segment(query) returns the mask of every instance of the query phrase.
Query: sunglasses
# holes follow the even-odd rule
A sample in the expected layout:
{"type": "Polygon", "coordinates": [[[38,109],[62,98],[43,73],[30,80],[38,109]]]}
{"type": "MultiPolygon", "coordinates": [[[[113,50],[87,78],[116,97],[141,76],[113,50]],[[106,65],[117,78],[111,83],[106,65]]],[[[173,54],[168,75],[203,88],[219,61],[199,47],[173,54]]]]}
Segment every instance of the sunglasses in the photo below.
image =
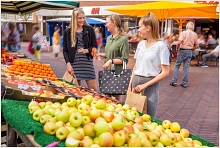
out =
{"type": "Polygon", "coordinates": [[[79,10],[83,11],[83,8],[77,7],[76,7],[72,10],[76,11],[80,11],[79,10]]]}

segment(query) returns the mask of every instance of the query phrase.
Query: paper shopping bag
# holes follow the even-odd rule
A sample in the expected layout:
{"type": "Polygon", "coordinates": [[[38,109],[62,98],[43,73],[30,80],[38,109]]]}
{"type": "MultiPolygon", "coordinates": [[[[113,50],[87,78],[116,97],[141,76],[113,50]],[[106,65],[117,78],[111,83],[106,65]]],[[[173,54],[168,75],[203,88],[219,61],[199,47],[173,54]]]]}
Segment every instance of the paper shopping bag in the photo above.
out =
{"type": "MultiPolygon", "coordinates": [[[[134,90],[130,91],[129,89],[127,92],[126,102],[124,103],[127,104],[131,107],[136,107],[137,110],[142,113],[145,105],[145,102],[147,103],[147,100],[146,101],[147,97],[145,96],[143,96],[142,92],[140,93],[135,93],[134,90]]],[[[147,105],[146,103],[146,107],[147,105]]]]}
{"type": "Polygon", "coordinates": [[[64,80],[73,84],[77,86],[78,86],[77,78],[76,77],[73,73],[68,73],[70,72],[66,71],[63,77],[63,81],[64,80]]]}

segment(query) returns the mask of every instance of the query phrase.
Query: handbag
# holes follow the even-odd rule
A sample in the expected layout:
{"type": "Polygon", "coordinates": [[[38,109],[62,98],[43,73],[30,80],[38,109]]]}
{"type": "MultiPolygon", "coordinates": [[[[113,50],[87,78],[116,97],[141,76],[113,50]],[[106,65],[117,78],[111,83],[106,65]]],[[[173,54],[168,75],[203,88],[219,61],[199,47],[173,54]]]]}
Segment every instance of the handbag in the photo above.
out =
{"type": "Polygon", "coordinates": [[[67,71],[66,71],[62,79],[75,85],[78,86],[78,82],[76,76],[75,77],[74,73],[70,73],[67,71]]]}
{"type": "Polygon", "coordinates": [[[56,54],[60,52],[60,46],[58,45],[54,45],[53,48],[53,53],[56,54]]]}
{"type": "Polygon", "coordinates": [[[32,42],[30,42],[28,46],[28,52],[31,52],[29,53],[34,54],[34,49],[32,47],[32,42]]]}
{"type": "Polygon", "coordinates": [[[37,45],[36,47],[36,51],[37,49],[38,51],[41,49],[41,45],[37,45]]]}
{"type": "MultiPolygon", "coordinates": [[[[125,104],[127,104],[131,107],[135,107],[138,111],[142,113],[145,105],[145,102],[147,103],[147,98],[146,96],[143,96],[142,92],[138,93],[135,93],[134,90],[134,88],[132,91],[128,90],[127,92],[127,96],[126,99],[125,104]]],[[[146,107],[147,105],[146,103],[146,107]]],[[[147,109],[146,110],[147,112],[147,109]]]]}
{"type": "Polygon", "coordinates": [[[127,91],[130,80],[132,73],[132,69],[126,69],[126,64],[124,60],[123,61],[123,69],[121,73],[122,74],[116,75],[114,69],[114,64],[111,65],[111,69],[109,70],[107,70],[99,71],[99,89],[101,93],[112,95],[125,95],[127,91]]]}

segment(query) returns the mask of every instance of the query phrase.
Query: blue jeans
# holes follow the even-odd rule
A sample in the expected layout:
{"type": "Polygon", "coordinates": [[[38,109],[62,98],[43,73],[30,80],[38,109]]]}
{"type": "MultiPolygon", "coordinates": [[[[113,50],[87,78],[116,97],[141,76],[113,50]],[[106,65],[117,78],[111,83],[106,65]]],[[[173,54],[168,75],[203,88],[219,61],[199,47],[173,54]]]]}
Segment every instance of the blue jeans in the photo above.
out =
{"type": "Polygon", "coordinates": [[[184,63],[183,72],[184,70],[184,75],[182,84],[187,85],[188,81],[189,69],[190,61],[192,57],[192,50],[180,50],[178,53],[177,59],[175,64],[173,78],[172,77],[172,82],[176,83],[177,82],[179,69],[181,65],[181,63],[184,63]]]}

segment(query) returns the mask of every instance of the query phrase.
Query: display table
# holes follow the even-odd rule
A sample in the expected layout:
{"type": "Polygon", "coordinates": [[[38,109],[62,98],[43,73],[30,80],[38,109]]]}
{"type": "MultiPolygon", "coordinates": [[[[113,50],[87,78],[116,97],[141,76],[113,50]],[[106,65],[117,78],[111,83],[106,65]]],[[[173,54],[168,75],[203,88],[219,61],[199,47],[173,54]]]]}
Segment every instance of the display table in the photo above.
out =
{"type": "MultiPolygon", "coordinates": [[[[36,121],[32,119],[32,115],[30,114],[28,108],[28,104],[31,102],[25,101],[20,101],[16,100],[4,99],[1,103],[1,110],[4,117],[6,121],[8,126],[7,131],[7,146],[16,146],[17,135],[18,135],[27,147],[44,147],[51,143],[56,142],[60,143],[56,146],[61,147],[65,147],[65,142],[63,141],[59,142],[60,141],[54,136],[49,135],[43,132],[43,125],[39,122],[36,121]]],[[[212,143],[211,143],[191,134],[190,135],[189,137],[195,140],[199,140],[202,144],[210,147],[214,147],[216,145],[212,143]]],[[[153,118],[150,120],[157,123],[161,125],[162,123],[161,121],[153,118]]]]}

